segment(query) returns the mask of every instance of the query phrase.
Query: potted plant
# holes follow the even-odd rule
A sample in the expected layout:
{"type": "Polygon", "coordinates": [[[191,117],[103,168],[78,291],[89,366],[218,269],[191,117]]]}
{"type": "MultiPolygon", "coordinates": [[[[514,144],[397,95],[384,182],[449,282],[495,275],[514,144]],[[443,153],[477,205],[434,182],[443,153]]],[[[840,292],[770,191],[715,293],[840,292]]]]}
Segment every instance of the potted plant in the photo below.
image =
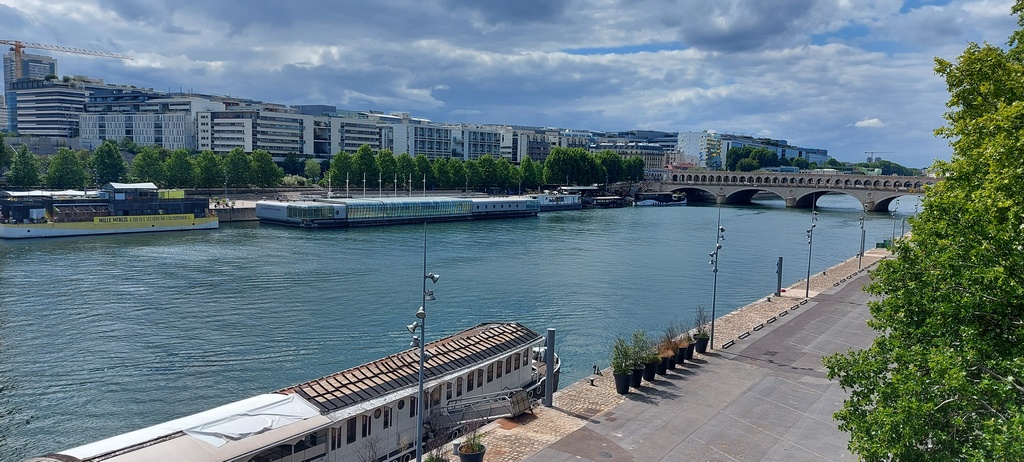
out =
{"type": "Polygon", "coordinates": [[[645,361],[643,373],[643,379],[650,382],[654,380],[656,374],[664,375],[664,370],[662,358],[656,353],[652,352],[645,356],[645,361]]]}
{"type": "Polygon", "coordinates": [[[668,343],[669,345],[668,349],[671,351],[671,355],[669,363],[669,369],[675,369],[677,365],[682,364],[684,357],[685,345],[681,349],[680,338],[682,334],[682,329],[678,323],[673,323],[666,327],[663,341],[668,343]]]}
{"type": "Polygon", "coordinates": [[[654,354],[654,347],[647,337],[647,333],[641,330],[637,330],[632,333],[631,346],[633,350],[633,381],[629,384],[635,388],[640,387],[640,378],[645,379],[648,381],[654,380],[654,374],[657,370],[657,354],[654,354]]]}
{"type": "Polygon", "coordinates": [[[695,315],[695,332],[693,336],[696,342],[696,352],[703,354],[706,353],[710,335],[708,329],[710,323],[710,319],[703,305],[699,305],[695,315]]]}
{"type": "Polygon", "coordinates": [[[483,462],[486,448],[482,441],[485,434],[478,432],[479,426],[472,426],[465,435],[463,440],[457,449],[457,454],[461,462],[483,462]]]}
{"type": "Polygon", "coordinates": [[[676,337],[678,349],[677,352],[676,361],[678,365],[682,365],[687,357],[687,351],[691,343],[693,343],[691,338],[688,332],[682,332],[676,337]]]}
{"type": "Polygon", "coordinates": [[[630,345],[623,337],[619,336],[614,339],[612,348],[611,365],[617,394],[627,394],[629,387],[632,374],[632,353],[630,345]]]}
{"type": "Polygon", "coordinates": [[[676,343],[667,332],[658,343],[658,354],[660,358],[660,364],[658,368],[658,374],[662,375],[666,375],[668,370],[675,368],[675,359],[677,351],[676,343]]]}
{"type": "Polygon", "coordinates": [[[689,332],[684,334],[684,339],[687,343],[687,348],[685,354],[685,359],[692,360],[696,345],[696,341],[689,332]]]}

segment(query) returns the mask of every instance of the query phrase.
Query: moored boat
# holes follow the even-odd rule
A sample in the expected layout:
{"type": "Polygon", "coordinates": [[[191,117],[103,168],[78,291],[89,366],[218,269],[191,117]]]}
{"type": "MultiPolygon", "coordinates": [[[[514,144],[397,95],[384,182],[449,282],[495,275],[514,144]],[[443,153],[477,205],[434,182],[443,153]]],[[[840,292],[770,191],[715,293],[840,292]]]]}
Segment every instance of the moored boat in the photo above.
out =
{"type": "Polygon", "coordinates": [[[687,200],[685,194],[677,194],[666,192],[642,192],[636,194],[634,206],[683,206],[687,204],[687,200]]]}
{"type": "Polygon", "coordinates": [[[578,210],[582,208],[581,194],[561,194],[545,191],[544,193],[534,194],[530,194],[529,197],[538,200],[540,204],[540,212],[552,211],[573,210],[578,210]]]}
{"type": "Polygon", "coordinates": [[[162,190],[152,183],[108,183],[96,191],[0,191],[0,238],[15,239],[149,232],[209,229],[219,228],[219,222],[205,198],[186,198],[183,190],[162,190]]]}
{"type": "MultiPolygon", "coordinates": [[[[440,446],[469,427],[496,418],[516,416],[530,408],[548,380],[543,374],[544,337],[518,323],[484,323],[425,345],[428,355],[424,368],[424,400],[418,403],[419,348],[413,348],[347,370],[164,423],[32,459],[31,462],[225,461],[276,462],[376,460],[374,461],[411,461],[416,451],[418,413],[423,412],[425,450],[440,446]]],[[[555,386],[560,364],[555,355],[555,386]]]]}

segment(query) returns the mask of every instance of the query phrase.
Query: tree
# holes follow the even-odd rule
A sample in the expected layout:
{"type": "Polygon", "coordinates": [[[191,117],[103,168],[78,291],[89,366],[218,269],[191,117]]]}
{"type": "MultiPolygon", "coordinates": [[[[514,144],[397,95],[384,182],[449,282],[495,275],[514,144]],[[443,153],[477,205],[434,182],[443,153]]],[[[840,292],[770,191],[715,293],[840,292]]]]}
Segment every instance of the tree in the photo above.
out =
{"type": "Polygon", "coordinates": [[[825,166],[831,168],[839,168],[844,167],[842,163],[836,159],[831,157],[825,162],[825,166]]]}
{"type": "Polygon", "coordinates": [[[125,178],[127,171],[125,160],[121,154],[117,143],[112,140],[108,139],[103,141],[93,154],[91,163],[97,184],[102,185],[111,182],[118,182],[125,178]]]}
{"type": "Polygon", "coordinates": [[[450,158],[437,158],[432,163],[432,169],[434,177],[438,187],[442,189],[450,189],[454,187],[455,182],[451,174],[450,164],[451,162],[450,158]]]}
{"type": "Polygon", "coordinates": [[[400,183],[407,187],[413,176],[415,176],[416,169],[416,165],[412,157],[407,153],[402,153],[397,158],[397,171],[400,183]]]}
{"type": "Polygon", "coordinates": [[[256,149],[250,156],[252,180],[256,186],[265,188],[272,187],[279,185],[285,174],[282,168],[277,166],[269,152],[261,149],[256,149]]]}
{"type": "Polygon", "coordinates": [[[414,173],[413,182],[414,187],[425,188],[423,183],[424,175],[426,175],[426,184],[430,184],[434,182],[433,170],[430,161],[423,153],[415,155],[414,162],[417,171],[414,173]]]}
{"type": "Polygon", "coordinates": [[[173,188],[186,188],[194,186],[194,166],[186,149],[182,148],[174,150],[164,163],[164,180],[165,186],[173,188]]]}
{"type": "Polygon", "coordinates": [[[472,160],[463,162],[468,180],[468,185],[471,190],[475,190],[483,185],[484,178],[477,161],[472,160]]]}
{"type": "Polygon", "coordinates": [[[23,144],[17,150],[11,162],[10,170],[6,173],[8,182],[11,186],[18,187],[33,187],[41,184],[39,160],[36,156],[29,151],[27,146],[23,144]]]}
{"type": "Polygon", "coordinates": [[[334,156],[327,171],[325,178],[331,187],[336,187],[340,188],[347,185],[351,180],[352,166],[352,159],[351,155],[344,151],[338,151],[334,156]]]}
{"type": "Polygon", "coordinates": [[[80,188],[84,186],[87,177],[83,166],[75,152],[65,147],[61,147],[49,163],[46,176],[46,187],[53,189],[63,189],[80,188]]]}
{"type": "Polygon", "coordinates": [[[638,182],[642,181],[645,175],[645,162],[641,157],[636,156],[628,158],[624,162],[624,166],[625,180],[632,182],[638,182]]]}
{"type": "Polygon", "coordinates": [[[519,181],[520,180],[518,171],[505,157],[500,157],[495,164],[497,186],[507,191],[514,187],[518,189],[519,181]]]}
{"type": "Polygon", "coordinates": [[[466,168],[465,162],[460,159],[454,158],[450,158],[448,162],[448,169],[451,179],[453,188],[457,189],[468,188],[469,174],[466,168]]]}
{"type": "Polygon", "coordinates": [[[742,158],[736,165],[735,169],[742,172],[749,172],[759,169],[760,165],[756,159],[750,158],[742,158]]]}
{"type": "Polygon", "coordinates": [[[233,148],[227,155],[224,160],[225,176],[225,181],[228,186],[237,187],[248,187],[252,182],[252,167],[249,158],[241,148],[233,148]]]}
{"type": "Polygon", "coordinates": [[[140,148],[134,141],[131,137],[124,137],[117,143],[119,151],[130,152],[128,153],[136,154],[140,152],[140,148]]]}
{"type": "Polygon", "coordinates": [[[135,182],[151,182],[159,184],[163,184],[164,167],[159,149],[152,146],[146,146],[135,156],[130,166],[129,173],[129,180],[135,182]]]}
{"type": "Polygon", "coordinates": [[[379,180],[384,182],[384,186],[389,186],[396,181],[397,175],[397,160],[390,149],[382,149],[378,151],[375,161],[379,180]]]}
{"type": "Polygon", "coordinates": [[[778,154],[773,150],[763,147],[753,148],[750,154],[749,158],[755,160],[760,167],[776,167],[780,165],[778,154]]]}
{"type": "Polygon", "coordinates": [[[4,134],[0,132],[0,171],[4,168],[9,166],[13,158],[14,154],[13,150],[7,145],[4,134]]]}
{"type": "Polygon", "coordinates": [[[303,169],[303,173],[305,177],[309,179],[310,181],[315,182],[320,179],[320,178],[323,173],[321,169],[321,164],[316,159],[310,158],[305,161],[303,169]]]}
{"type": "Polygon", "coordinates": [[[520,163],[519,169],[522,180],[522,186],[527,190],[536,190],[543,182],[543,177],[542,166],[533,161],[533,159],[529,157],[524,157],[520,163]]]}
{"type": "Polygon", "coordinates": [[[795,167],[797,167],[802,170],[805,170],[809,168],[809,163],[807,159],[802,157],[794,158],[790,159],[790,164],[795,167]]]}
{"type": "Polygon", "coordinates": [[[602,182],[607,183],[614,183],[623,179],[624,173],[624,160],[622,156],[611,150],[603,150],[595,153],[595,159],[604,169],[607,177],[599,180],[602,182]]]}
{"type": "MultiPolygon", "coordinates": [[[[850,435],[849,448],[864,460],[1024,460],[1024,341],[1024,251],[1024,184],[1020,181],[1024,158],[1018,153],[1024,139],[1020,126],[1024,113],[1024,30],[1013,33],[1006,51],[991,45],[970,43],[955,63],[936,58],[936,72],[945,77],[950,96],[945,126],[935,132],[949,140],[954,152],[950,162],[937,162],[932,168],[945,179],[925,191],[923,212],[911,220],[914,232],[894,245],[895,259],[880,262],[868,291],[884,298],[871,304],[870,326],[879,333],[869,349],[830,356],[824,360],[830,378],[835,378],[851,394],[835,417],[850,435]]],[[[1018,0],[1012,10],[1024,29],[1024,1],[1018,0]]]]}
{"type": "Polygon", "coordinates": [[[298,175],[304,172],[303,171],[305,166],[304,160],[296,153],[293,152],[286,154],[282,166],[284,173],[288,175],[298,175]]]}
{"type": "Polygon", "coordinates": [[[202,188],[211,188],[224,185],[226,177],[223,163],[221,157],[208,150],[203,150],[194,160],[195,174],[194,178],[196,186],[202,188]]]}

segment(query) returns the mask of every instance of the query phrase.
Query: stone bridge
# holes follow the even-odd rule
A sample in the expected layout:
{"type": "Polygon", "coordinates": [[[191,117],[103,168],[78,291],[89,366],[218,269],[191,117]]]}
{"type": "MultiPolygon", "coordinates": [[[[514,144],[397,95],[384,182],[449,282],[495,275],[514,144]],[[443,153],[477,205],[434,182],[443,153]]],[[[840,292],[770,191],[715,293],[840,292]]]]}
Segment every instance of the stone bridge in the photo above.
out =
{"type": "Polygon", "coordinates": [[[846,194],[856,198],[861,202],[865,211],[887,211],[890,202],[901,196],[922,194],[924,187],[935,184],[939,178],[920,176],[877,176],[832,174],[705,171],[666,173],[662,182],[653,182],[647,189],[660,192],[685,192],[689,201],[714,201],[721,204],[738,204],[749,203],[756,193],[765,192],[784,198],[787,207],[809,208],[821,196],[827,194],[846,194]]]}

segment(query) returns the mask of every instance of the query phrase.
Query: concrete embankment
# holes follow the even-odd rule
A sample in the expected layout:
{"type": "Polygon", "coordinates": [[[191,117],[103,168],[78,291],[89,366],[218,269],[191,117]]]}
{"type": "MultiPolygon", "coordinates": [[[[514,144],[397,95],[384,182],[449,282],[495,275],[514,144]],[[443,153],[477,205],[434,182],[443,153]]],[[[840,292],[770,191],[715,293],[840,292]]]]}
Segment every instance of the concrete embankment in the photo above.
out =
{"type": "Polygon", "coordinates": [[[616,395],[610,369],[557,391],[552,408],[540,407],[514,421],[502,420],[488,425],[486,461],[547,461],[806,460],[856,460],[846,449],[848,438],[830,418],[846,396],[837,383],[827,380],[820,358],[828,354],[869,346],[876,333],[867,327],[869,296],[861,288],[869,282],[868,269],[890,255],[885,249],[866,251],[861,269],[855,257],[811,277],[809,289],[804,280],[792,285],[779,297],[765,297],[716,320],[715,348],[624,395],[616,395]]]}
{"type": "Polygon", "coordinates": [[[230,222],[253,221],[257,221],[255,206],[255,201],[243,200],[238,200],[225,203],[214,203],[212,209],[216,212],[220,222],[230,222]]]}

